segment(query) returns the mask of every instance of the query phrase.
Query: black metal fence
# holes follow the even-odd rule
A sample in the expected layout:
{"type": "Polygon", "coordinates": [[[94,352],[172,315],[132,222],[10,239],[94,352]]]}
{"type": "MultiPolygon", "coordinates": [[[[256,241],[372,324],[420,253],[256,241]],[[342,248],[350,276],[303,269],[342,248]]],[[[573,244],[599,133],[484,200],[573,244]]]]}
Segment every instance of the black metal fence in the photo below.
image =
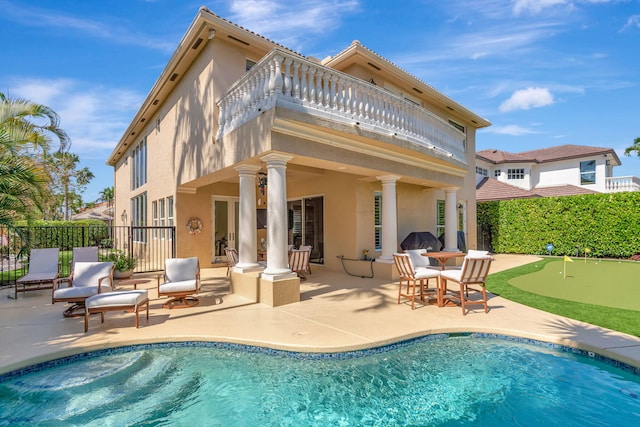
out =
{"type": "Polygon", "coordinates": [[[162,226],[158,227],[120,226],[92,225],[90,226],[53,226],[19,227],[12,229],[0,226],[0,286],[13,285],[17,279],[26,274],[30,250],[36,248],[59,248],[60,256],[61,276],[66,276],[69,272],[69,267],[72,260],[72,248],[77,247],[98,246],[100,258],[107,257],[112,251],[119,250],[137,259],[134,272],[142,272],[161,271],[164,267],[164,259],[175,257],[176,252],[175,237],[175,227],[162,226]]]}

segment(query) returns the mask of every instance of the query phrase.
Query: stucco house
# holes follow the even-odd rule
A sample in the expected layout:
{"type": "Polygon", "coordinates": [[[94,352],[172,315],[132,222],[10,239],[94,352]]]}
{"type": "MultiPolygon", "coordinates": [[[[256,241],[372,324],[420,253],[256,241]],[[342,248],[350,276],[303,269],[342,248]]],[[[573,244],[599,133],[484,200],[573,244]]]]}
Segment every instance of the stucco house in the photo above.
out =
{"type": "Polygon", "coordinates": [[[225,261],[224,247],[237,247],[240,260],[231,273],[232,291],[274,306],[299,300],[299,279],[288,267],[288,245],[311,245],[313,269],[342,271],[340,256],[358,260],[366,249],[373,258],[376,277],[395,277],[392,254],[400,249],[399,242],[413,230],[445,235],[445,249],[456,249],[458,228],[466,232],[468,248],[476,248],[475,165],[476,129],[489,126],[489,122],[356,41],[331,57],[322,60],[306,57],[220,17],[202,7],[107,161],[115,170],[115,218],[127,225],[176,225],[177,256],[197,256],[202,267],[216,266],[225,261]],[[259,263],[258,252],[266,251],[266,264],[259,263]]]}
{"type": "Polygon", "coordinates": [[[640,179],[631,176],[613,177],[613,168],[622,164],[614,149],[576,145],[562,145],[542,149],[513,153],[493,149],[477,151],[476,159],[477,201],[535,197],[563,196],[594,193],[606,193],[622,191],[640,191],[640,179]]]}

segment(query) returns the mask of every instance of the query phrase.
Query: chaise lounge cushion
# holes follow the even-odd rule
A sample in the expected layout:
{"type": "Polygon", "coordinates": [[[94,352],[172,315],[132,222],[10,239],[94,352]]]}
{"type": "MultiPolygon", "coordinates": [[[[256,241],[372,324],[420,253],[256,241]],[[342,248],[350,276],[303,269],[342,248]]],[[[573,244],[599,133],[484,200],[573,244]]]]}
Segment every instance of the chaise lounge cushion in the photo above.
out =
{"type": "Polygon", "coordinates": [[[167,282],[159,286],[160,293],[173,293],[187,291],[195,290],[200,283],[200,282],[195,279],[185,280],[174,282],[167,282]]]}

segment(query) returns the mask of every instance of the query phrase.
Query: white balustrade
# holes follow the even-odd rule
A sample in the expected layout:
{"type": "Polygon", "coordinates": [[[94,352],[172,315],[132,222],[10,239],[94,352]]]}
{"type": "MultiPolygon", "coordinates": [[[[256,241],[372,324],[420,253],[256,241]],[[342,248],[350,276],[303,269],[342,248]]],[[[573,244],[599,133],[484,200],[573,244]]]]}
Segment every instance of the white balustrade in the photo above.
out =
{"type": "Polygon", "coordinates": [[[624,176],[622,177],[610,177],[606,178],[605,187],[605,193],[624,192],[633,192],[640,191],[640,178],[633,176],[624,176]]]}
{"type": "Polygon", "coordinates": [[[351,125],[359,126],[372,132],[409,140],[426,146],[443,155],[465,161],[465,135],[441,118],[427,110],[383,89],[343,73],[278,49],[274,49],[233,85],[217,101],[219,108],[219,129],[216,139],[250,121],[264,111],[273,108],[277,105],[351,125]]]}

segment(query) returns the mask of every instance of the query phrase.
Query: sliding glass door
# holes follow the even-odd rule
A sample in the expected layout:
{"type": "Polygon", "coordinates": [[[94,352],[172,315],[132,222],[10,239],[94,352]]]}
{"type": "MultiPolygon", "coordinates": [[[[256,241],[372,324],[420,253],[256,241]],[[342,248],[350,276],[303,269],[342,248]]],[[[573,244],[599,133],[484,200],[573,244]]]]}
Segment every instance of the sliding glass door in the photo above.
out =
{"type": "Polygon", "coordinates": [[[311,263],[324,264],[324,215],[323,196],[313,197],[288,201],[289,223],[289,234],[288,238],[289,244],[294,245],[297,249],[301,246],[312,246],[311,259],[311,263]]]}

